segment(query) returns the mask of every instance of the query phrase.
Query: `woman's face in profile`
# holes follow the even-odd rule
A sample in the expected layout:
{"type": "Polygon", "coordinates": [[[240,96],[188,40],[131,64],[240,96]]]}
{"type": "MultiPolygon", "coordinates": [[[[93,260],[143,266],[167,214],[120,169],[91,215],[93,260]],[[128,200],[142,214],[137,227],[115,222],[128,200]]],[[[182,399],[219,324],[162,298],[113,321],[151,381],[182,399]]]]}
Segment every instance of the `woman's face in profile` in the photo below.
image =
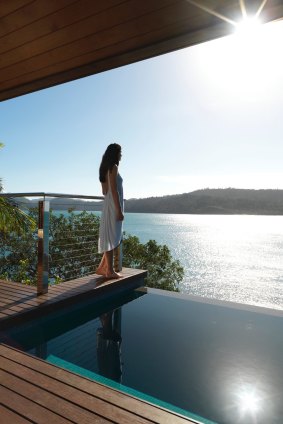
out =
{"type": "Polygon", "coordinates": [[[122,151],[120,151],[118,155],[118,160],[120,163],[122,156],[122,151]]]}

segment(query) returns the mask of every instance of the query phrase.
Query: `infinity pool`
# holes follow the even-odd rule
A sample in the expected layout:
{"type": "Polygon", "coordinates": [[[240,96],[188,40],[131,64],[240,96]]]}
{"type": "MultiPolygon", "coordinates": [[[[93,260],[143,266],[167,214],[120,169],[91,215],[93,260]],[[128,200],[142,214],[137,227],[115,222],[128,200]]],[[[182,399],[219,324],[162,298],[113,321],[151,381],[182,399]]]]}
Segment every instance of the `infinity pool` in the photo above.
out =
{"type": "Polygon", "coordinates": [[[283,423],[283,316],[281,312],[211,301],[173,293],[142,288],[118,297],[113,301],[88,302],[70,310],[63,311],[11,330],[5,336],[5,342],[9,339],[13,345],[50,362],[144,399],[181,413],[202,423],[283,423]]]}

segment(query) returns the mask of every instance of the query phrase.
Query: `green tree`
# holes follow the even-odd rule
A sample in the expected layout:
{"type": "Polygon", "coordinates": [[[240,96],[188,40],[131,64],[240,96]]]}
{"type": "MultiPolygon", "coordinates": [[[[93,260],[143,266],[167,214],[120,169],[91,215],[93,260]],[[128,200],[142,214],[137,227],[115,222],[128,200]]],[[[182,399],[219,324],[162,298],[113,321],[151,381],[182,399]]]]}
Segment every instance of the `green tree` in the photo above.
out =
{"type": "MultiPolygon", "coordinates": [[[[29,215],[25,214],[17,205],[13,200],[1,197],[0,198],[0,234],[2,233],[17,232],[18,234],[28,232],[35,225],[34,222],[29,215]]],[[[0,192],[4,191],[3,190],[3,184],[1,176],[0,179],[0,192]]],[[[0,148],[4,147],[4,143],[0,143],[0,148]]]]}
{"type": "MultiPolygon", "coordinates": [[[[18,233],[14,231],[9,232],[5,231],[0,234],[0,278],[20,282],[32,284],[32,283],[36,284],[37,260],[37,233],[30,227],[24,232],[18,233]]],[[[31,212],[31,217],[36,216],[36,212],[31,212]]]]}
{"type": "MultiPolygon", "coordinates": [[[[99,223],[99,218],[95,215],[84,212],[77,214],[73,212],[66,215],[56,213],[51,210],[50,215],[49,260],[49,278],[51,283],[73,279],[87,274],[94,273],[100,260],[100,256],[97,252],[99,223]]],[[[29,284],[36,284],[37,278],[37,232],[30,231],[20,235],[13,233],[7,235],[0,240],[0,277],[29,284]]],[[[35,208],[30,211],[30,215],[34,221],[37,221],[37,209],[35,208]]]]}
{"type": "MultiPolygon", "coordinates": [[[[99,219],[96,215],[85,212],[77,213],[71,212],[65,215],[50,211],[50,248],[49,275],[51,283],[72,279],[87,274],[94,273],[101,258],[97,252],[99,225],[99,219]]],[[[165,245],[159,245],[156,241],[152,240],[143,245],[137,237],[125,234],[123,245],[123,267],[148,269],[148,276],[146,282],[146,286],[176,291],[184,275],[184,271],[180,263],[172,258],[169,248],[165,245]]],[[[31,230],[20,236],[14,233],[0,239],[0,277],[29,284],[36,284],[37,254],[37,234],[31,230]]],[[[32,209],[31,213],[32,219],[37,220],[37,211],[32,209]]]]}
{"type": "Polygon", "coordinates": [[[173,291],[179,291],[179,285],[184,276],[184,270],[179,261],[173,259],[168,246],[159,244],[154,240],[150,240],[144,244],[141,243],[138,237],[126,234],[123,241],[123,266],[128,267],[148,270],[148,276],[146,280],[146,286],[173,291]]]}

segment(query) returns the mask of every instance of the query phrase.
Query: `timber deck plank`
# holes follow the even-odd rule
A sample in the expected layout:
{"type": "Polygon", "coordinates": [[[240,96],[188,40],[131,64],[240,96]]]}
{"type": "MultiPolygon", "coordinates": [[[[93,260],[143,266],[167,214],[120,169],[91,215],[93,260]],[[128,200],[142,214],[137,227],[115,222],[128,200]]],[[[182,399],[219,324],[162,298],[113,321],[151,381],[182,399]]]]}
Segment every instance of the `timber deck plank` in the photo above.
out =
{"type": "Polygon", "coordinates": [[[0,423],[4,423],[21,424],[30,424],[31,422],[30,420],[26,420],[24,417],[20,416],[16,413],[12,411],[4,406],[0,404],[0,423]]]}
{"type": "Polygon", "coordinates": [[[70,420],[66,420],[63,416],[59,416],[48,409],[41,406],[35,403],[31,400],[23,396],[18,395],[17,393],[3,386],[1,381],[0,389],[0,393],[1,403],[5,405],[15,412],[23,416],[27,419],[34,423],[43,424],[51,423],[58,424],[70,423],[70,420]]]}
{"type": "Polygon", "coordinates": [[[151,423],[168,424],[177,424],[194,423],[187,418],[147,402],[128,395],[99,383],[78,375],[11,347],[0,343],[0,424],[5,422],[6,417],[15,417],[14,424],[30,422],[46,424],[75,422],[80,424],[95,423],[147,424],[151,423]]]}

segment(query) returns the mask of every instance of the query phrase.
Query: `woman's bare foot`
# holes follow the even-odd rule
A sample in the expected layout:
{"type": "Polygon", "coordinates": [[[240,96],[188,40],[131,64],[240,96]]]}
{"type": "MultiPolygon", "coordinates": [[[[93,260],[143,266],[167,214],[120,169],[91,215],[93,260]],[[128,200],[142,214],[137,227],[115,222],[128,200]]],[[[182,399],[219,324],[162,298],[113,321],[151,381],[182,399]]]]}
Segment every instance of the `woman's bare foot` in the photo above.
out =
{"type": "Polygon", "coordinates": [[[105,274],[105,278],[110,279],[117,279],[122,277],[122,275],[121,274],[114,271],[111,273],[107,273],[105,274]]]}
{"type": "Polygon", "coordinates": [[[106,270],[102,268],[97,268],[97,271],[96,269],[95,274],[105,276],[106,272],[106,270]]]}

